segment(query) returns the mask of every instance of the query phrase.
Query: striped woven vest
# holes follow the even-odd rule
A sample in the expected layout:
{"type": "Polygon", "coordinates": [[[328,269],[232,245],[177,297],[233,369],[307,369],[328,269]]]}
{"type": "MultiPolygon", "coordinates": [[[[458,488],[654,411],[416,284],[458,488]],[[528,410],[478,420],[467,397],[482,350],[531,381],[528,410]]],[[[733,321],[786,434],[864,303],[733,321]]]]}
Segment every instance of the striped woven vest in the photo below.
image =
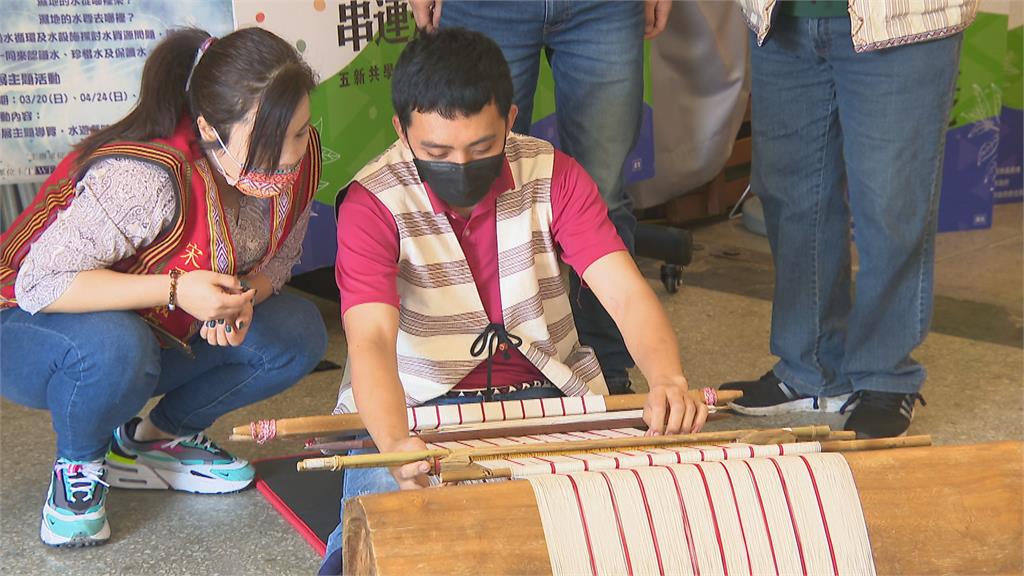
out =
{"type": "MultiPolygon", "coordinates": [[[[435,214],[413,163],[411,151],[398,141],[353,178],[377,197],[395,217],[400,243],[398,286],[399,297],[398,372],[410,407],[445,394],[483,361],[470,353],[471,345],[489,323],[467,260],[445,214],[435,214]]],[[[504,323],[508,333],[524,340],[520,350],[541,373],[569,397],[608,391],[594,352],[579,342],[551,230],[550,188],[554,154],[552,146],[543,140],[512,134],[507,141],[506,154],[515,186],[499,195],[496,206],[498,263],[504,323]]],[[[349,370],[345,369],[336,412],[355,411],[349,370]]]]}
{"type": "MultiPolygon", "coordinates": [[[[210,270],[225,274],[238,274],[234,248],[212,173],[194,133],[192,119],[184,115],[171,138],[142,142],[115,142],[99,148],[80,169],[75,162],[77,154],[73,153],[64,159],[46,181],[35,199],[0,238],[0,309],[16,306],[15,285],[19,268],[36,240],[73,201],[79,176],[86,172],[88,165],[105,158],[128,158],[152,163],[170,173],[177,196],[176,217],[160,234],[155,241],[132,256],[115,264],[112,269],[121,272],[137,274],[165,274],[176,268],[182,271],[210,270]]],[[[316,191],[320,176],[321,158],[319,135],[311,128],[309,142],[298,180],[291,190],[272,199],[271,236],[267,253],[253,271],[261,270],[276,253],[316,191]]],[[[187,341],[198,331],[198,321],[180,308],[173,312],[165,305],[137,311],[153,328],[163,346],[174,344],[188,351],[187,341]]]]}

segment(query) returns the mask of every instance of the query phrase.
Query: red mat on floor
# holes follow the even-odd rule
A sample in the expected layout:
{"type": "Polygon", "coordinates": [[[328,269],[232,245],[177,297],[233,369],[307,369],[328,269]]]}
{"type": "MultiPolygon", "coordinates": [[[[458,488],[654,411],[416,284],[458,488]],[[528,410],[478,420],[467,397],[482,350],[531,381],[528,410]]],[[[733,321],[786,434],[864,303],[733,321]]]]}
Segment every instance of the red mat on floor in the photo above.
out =
{"type": "Polygon", "coordinates": [[[321,456],[319,453],[287,456],[253,461],[257,476],[256,488],[298,533],[308,543],[322,556],[325,552],[327,539],[338,523],[340,514],[341,472],[309,472],[301,473],[296,470],[296,462],[304,458],[321,456]]]}

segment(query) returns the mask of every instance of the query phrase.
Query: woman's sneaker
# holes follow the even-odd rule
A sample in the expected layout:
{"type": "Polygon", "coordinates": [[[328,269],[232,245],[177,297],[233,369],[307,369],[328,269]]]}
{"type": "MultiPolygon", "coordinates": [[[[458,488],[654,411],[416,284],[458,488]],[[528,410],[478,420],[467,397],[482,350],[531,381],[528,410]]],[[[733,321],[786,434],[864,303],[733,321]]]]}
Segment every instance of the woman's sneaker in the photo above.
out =
{"type": "Polygon", "coordinates": [[[108,485],[104,479],[105,469],[102,460],[81,462],[58,458],[55,463],[46,500],[42,513],[40,537],[45,544],[57,547],[83,547],[103,544],[109,539],[110,531],[105,512],[105,503],[108,485]]]}
{"type": "Polygon", "coordinates": [[[201,432],[191,436],[178,437],[172,440],[161,440],[142,442],[134,440],[133,435],[140,419],[136,418],[115,429],[113,442],[107,456],[108,481],[111,486],[119,488],[148,489],[171,489],[197,493],[226,493],[244,489],[252,483],[254,476],[254,469],[247,461],[236,458],[216,445],[201,432]]]}

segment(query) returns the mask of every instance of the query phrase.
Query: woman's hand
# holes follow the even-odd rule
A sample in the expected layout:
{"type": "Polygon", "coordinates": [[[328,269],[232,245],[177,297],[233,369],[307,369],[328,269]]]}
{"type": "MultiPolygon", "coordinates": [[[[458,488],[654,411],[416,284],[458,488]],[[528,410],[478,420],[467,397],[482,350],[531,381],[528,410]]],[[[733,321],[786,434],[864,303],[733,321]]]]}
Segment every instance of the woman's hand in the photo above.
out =
{"type": "Polygon", "coordinates": [[[204,270],[196,270],[181,275],[177,283],[177,304],[196,319],[205,322],[238,318],[247,305],[251,305],[253,294],[249,291],[245,291],[239,279],[233,276],[204,270]]]}
{"type": "Polygon", "coordinates": [[[251,298],[237,317],[214,320],[204,322],[200,330],[200,336],[212,346],[229,346],[236,347],[242,344],[245,338],[252,321],[254,313],[252,300],[251,298]]]}

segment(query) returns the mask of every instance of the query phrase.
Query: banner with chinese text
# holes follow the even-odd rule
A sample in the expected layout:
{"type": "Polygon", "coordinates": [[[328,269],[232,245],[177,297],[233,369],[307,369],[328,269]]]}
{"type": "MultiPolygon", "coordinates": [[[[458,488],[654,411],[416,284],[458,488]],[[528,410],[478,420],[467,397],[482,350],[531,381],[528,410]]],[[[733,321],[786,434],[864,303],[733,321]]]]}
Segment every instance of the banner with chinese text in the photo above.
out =
{"type": "Polygon", "coordinates": [[[0,24],[0,184],[42,182],[55,166],[83,136],[122,117],[136,102],[143,64],[149,52],[171,27],[198,26],[216,35],[226,34],[233,29],[231,0],[4,0],[3,17],[0,24]]]}

